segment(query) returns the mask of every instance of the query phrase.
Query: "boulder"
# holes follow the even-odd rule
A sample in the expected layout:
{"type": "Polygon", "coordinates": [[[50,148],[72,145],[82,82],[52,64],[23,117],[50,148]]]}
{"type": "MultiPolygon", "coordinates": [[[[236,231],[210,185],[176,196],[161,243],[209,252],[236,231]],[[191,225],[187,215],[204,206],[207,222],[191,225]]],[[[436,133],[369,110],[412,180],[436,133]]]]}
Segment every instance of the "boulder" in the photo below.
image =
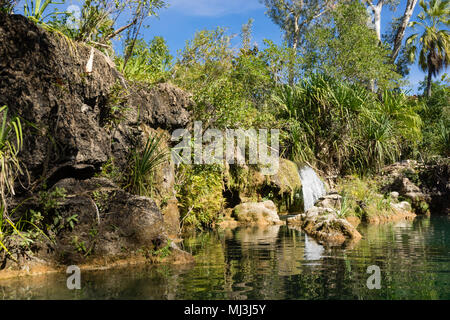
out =
{"type": "Polygon", "coordinates": [[[450,205],[450,158],[438,158],[432,159],[425,163],[409,160],[396,163],[383,168],[381,174],[378,178],[385,192],[398,193],[399,197],[407,200],[412,204],[412,208],[416,214],[429,214],[434,212],[438,214],[448,212],[450,205]]]}
{"type": "Polygon", "coordinates": [[[268,200],[263,202],[255,202],[243,203],[236,206],[233,210],[233,215],[239,223],[244,224],[266,225],[277,224],[283,224],[284,222],[280,220],[277,213],[277,209],[275,205],[272,201],[268,200]]]}
{"type": "Polygon", "coordinates": [[[279,169],[275,175],[268,176],[269,184],[277,188],[282,195],[284,193],[291,194],[301,189],[302,185],[298,171],[298,167],[295,163],[287,159],[279,158],[279,169]]]}
{"type": "Polygon", "coordinates": [[[59,181],[50,191],[60,188],[66,190],[66,195],[58,201],[58,219],[65,221],[72,216],[76,217],[73,227],[65,226],[55,235],[55,243],[51,245],[52,249],[51,259],[60,264],[75,263],[85,263],[98,258],[120,259],[132,254],[136,254],[139,250],[156,248],[167,243],[167,234],[162,213],[154,201],[149,198],[130,194],[118,188],[108,180],[95,178],[83,181],[70,178],[59,181]]]}
{"type": "Polygon", "coordinates": [[[330,193],[320,198],[318,202],[314,205],[317,207],[329,208],[337,210],[341,210],[341,202],[342,196],[336,193],[330,193]]]}
{"type": "Polygon", "coordinates": [[[322,244],[331,246],[336,245],[340,245],[345,242],[354,242],[359,241],[362,237],[353,225],[344,219],[338,217],[336,209],[328,208],[314,206],[305,213],[294,216],[287,219],[288,225],[301,227],[306,233],[322,244]]]}
{"type": "Polygon", "coordinates": [[[399,203],[391,203],[391,207],[393,207],[400,210],[407,211],[412,211],[412,208],[410,203],[406,201],[403,201],[399,203]]]}

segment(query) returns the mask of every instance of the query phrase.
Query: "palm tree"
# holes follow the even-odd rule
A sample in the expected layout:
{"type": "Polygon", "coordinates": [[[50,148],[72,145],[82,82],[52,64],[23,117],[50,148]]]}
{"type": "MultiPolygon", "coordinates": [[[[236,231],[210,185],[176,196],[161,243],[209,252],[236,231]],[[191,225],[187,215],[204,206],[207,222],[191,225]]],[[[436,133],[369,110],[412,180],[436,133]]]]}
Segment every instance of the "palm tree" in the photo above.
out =
{"type": "Polygon", "coordinates": [[[412,34],[406,41],[408,48],[409,58],[411,62],[415,61],[417,53],[419,53],[419,66],[423,71],[428,73],[426,92],[427,96],[431,96],[431,83],[432,77],[440,73],[450,62],[450,56],[449,31],[441,27],[449,25],[449,15],[450,11],[449,0],[430,0],[427,4],[424,0],[420,0],[420,5],[423,10],[418,16],[418,21],[414,21],[409,24],[413,27],[417,25],[425,29],[419,37],[419,33],[412,34]]]}

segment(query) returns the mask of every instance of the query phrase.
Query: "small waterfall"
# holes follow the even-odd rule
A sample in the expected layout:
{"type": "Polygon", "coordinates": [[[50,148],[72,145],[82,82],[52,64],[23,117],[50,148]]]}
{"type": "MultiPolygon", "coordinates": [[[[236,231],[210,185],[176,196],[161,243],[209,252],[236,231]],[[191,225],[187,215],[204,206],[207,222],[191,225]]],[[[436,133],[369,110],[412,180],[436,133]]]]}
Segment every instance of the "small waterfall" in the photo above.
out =
{"type": "Polygon", "coordinates": [[[299,170],[299,173],[302,184],[303,197],[304,203],[304,210],[305,212],[309,209],[314,206],[318,199],[323,196],[326,195],[326,191],[324,183],[320,179],[316,173],[311,167],[305,166],[299,170]]]}

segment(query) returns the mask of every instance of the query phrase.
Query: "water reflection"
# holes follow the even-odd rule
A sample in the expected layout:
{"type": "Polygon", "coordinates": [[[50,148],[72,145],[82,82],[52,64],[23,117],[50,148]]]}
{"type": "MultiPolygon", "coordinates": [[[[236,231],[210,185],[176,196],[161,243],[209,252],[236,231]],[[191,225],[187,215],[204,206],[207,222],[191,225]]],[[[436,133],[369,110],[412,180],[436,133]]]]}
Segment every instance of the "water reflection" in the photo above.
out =
{"type": "Polygon", "coordinates": [[[321,257],[324,250],[324,247],[316,242],[315,240],[306,235],[305,236],[304,244],[305,246],[305,260],[320,260],[321,257]]]}
{"type": "Polygon", "coordinates": [[[82,290],[70,291],[66,289],[66,274],[60,274],[4,281],[0,281],[0,298],[7,299],[198,299],[450,299],[450,245],[448,240],[450,235],[450,217],[434,217],[382,225],[362,225],[358,228],[364,238],[352,247],[341,247],[325,248],[300,231],[282,226],[270,226],[262,228],[239,228],[229,230],[193,234],[184,241],[184,249],[196,256],[196,265],[192,267],[172,266],[146,266],[82,273],[82,290]],[[382,288],[378,290],[368,290],[365,284],[368,276],[366,272],[367,267],[374,264],[380,266],[382,273],[382,288]]]}

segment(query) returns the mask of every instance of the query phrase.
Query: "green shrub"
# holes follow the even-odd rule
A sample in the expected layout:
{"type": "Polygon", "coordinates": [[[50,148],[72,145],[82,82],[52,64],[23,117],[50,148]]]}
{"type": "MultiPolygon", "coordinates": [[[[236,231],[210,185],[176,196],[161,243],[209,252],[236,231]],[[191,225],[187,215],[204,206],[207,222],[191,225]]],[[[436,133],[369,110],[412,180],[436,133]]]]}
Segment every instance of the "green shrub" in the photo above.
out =
{"type": "Polygon", "coordinates": [[[14,195],[14,184],[15,180],[22,171],[18,157],[18,154],[22,146],[23,140],[21,123],[19,118],[15,117],[8,119],[8,108],[4,106],[0,108],[0,114],[2,120],[0,130],[0,167],[1,171],[0,180],[0,193],[3,209],[2,214],[6,214],[7,205],[6,200],[9,195],[14,195]]]}
{"type": "MultiPolygon", "coordinates": [[[[168,80],[172,66],[172,58],[164,38],[160,37],[154,37],[152,41],[147,44],[144,40],[140,39],[135,42],[133,46],[134,49],[125,65],[125,57],[120,57],[116,59],[117,68],[122,71],[127,79],[135,81],[150,83],[149,84],[163,82],[168,80]]],[[[127,44],[125,51],[131,50],[131,44],[127,44]]]]}
{"type": "Polygon", "coordinates": [[[386,164],[391,163],[411,152],[421,138],[421,119],[417,113],[421,106],[417,101],[411,100],[403,93],[394,93],[387,91],[383,93],[381,99],[363,87],[334,79],[322,74],[314,74],[299,82],[296,86],[282,86],[274,93],[274,100],[277,104],[279,116],[287,120],[284,127],[288,134],[283,142],[284,150],[290,156],[293,161],[313,164],[326,171],[335,170],[341,173],[345,173],[374,171],[386,164]]]}
{"type": "Polygon", "coordinates": [[[193,166],[185,165],[181,165],[177,173],[177,185],[176,183],[177,196],[181,210],[182,225],[188,225],[200,228],[213,226],[224,206],[223,189],[223,168],[218,165],[197,165],[193,166]]]}
{"type": "Polygon", "coordinates": [[[154,170],[163,163],[167,159],[168,151],[161,147],[161,140],[162,136],[155,135],[148,138],[145,146],[142,151],[133,150],[131,153],[131,165],[129,169],[126,189],[135,194],[146,196],[150,196],[152,192],[154,170]]]}

